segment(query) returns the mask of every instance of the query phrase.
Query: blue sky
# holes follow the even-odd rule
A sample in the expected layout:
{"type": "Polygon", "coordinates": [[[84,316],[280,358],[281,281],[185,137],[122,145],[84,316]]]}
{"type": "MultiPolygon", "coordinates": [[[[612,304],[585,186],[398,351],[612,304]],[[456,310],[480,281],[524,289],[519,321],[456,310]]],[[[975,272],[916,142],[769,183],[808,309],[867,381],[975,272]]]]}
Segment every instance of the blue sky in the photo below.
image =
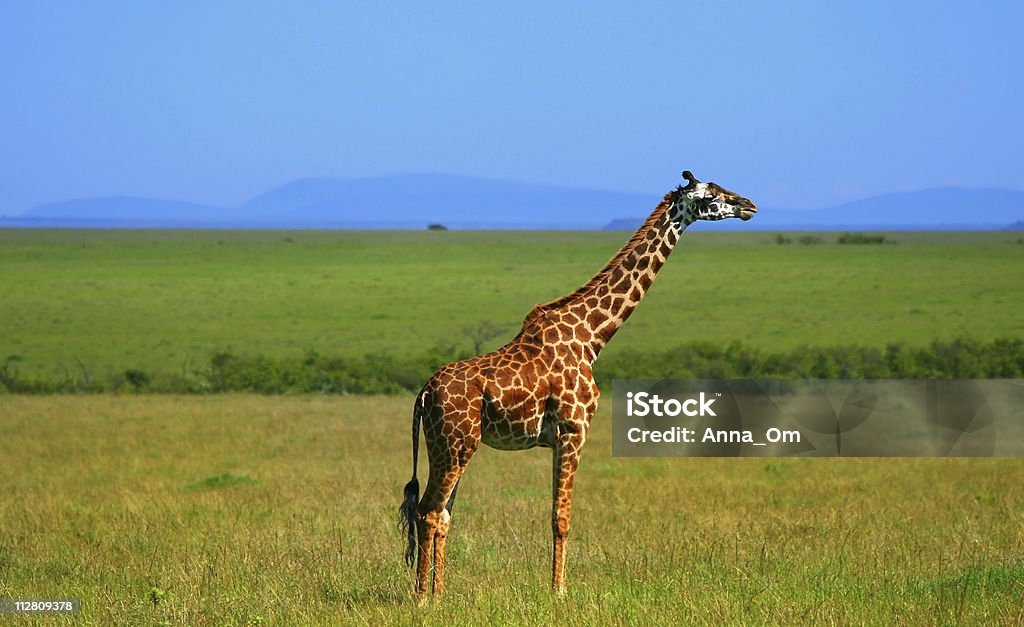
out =
{"type": "Polygon", "coordinates": [[[40,1],[0,3],[0,213],[16,214],[39,202],[121,193],[233,206],[277,184],[305,176],[355,177],[407,172],[440,172],[651,193],[673,186],[684,167],[773,208],[814,208],[881,193],[950,185],[1024,189],[1023,146],[1024,83],[1021,4],[984,2],[947,9],[933,3],[520,2],[516,3],[310,2],[61,3],[40,1]]]}

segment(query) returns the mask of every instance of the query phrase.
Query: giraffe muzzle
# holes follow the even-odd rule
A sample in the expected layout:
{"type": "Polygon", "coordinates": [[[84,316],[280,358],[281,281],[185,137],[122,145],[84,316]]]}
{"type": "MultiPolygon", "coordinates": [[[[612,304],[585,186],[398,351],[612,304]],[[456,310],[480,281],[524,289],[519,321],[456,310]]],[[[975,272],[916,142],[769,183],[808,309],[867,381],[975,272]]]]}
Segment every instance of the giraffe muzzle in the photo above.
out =
{"type": "Polygon", "coordinates": [[[739,216],[741,220],[746,221],[750,220],[757,211],[757,208],[755,204],[747,198],[738,197],[735,202],[739,207],[739,216]]]}

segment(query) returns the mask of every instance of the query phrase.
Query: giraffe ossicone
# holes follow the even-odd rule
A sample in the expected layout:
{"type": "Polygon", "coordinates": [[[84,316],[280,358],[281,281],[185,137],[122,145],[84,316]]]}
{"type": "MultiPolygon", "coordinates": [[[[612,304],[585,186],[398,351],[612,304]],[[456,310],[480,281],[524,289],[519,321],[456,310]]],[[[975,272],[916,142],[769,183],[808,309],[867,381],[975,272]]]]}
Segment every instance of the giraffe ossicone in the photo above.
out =
{"type": "Polygon", "coordinates": [[[669,192],[621,250],[587,283],[564,297],[535,307],[526,316],[519,334],[506,345],[490,353],[445,365],[429,379],[415,401],[412,428],[413,477],[405,487],[399,519],[407,535],[406,562],[416,568],[416,593],[422,598],[430,587],[436,598],[444,589],[445,548],[457,486],[469,462],[481,443],[503,450],[522,450],[540,446],[553,450],[552,530],[553,534],[552,587],[562,593],[565,583],[565,549],[569,528],[573,482],[588,429],[600,398],[591,368],[604,347],[642,300],[684,230],[696,220],[750,219],[757,210],[753,202],[714,183],[702,183],[685,170],[686,184],[669,192]],[[422,425],[428,454],[429,476],[421,498],[417,476],[419,433],[422,425]]]}

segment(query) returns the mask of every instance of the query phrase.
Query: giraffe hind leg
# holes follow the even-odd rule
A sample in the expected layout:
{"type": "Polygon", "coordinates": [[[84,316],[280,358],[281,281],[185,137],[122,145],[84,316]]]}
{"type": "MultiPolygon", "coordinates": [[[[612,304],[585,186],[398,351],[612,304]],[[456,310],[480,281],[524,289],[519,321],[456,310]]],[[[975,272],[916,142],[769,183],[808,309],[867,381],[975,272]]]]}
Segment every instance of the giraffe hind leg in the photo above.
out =
{"type": "Polygon", "coordinates": [[[461,482],[461,477],[457,481],[452,491],[451,495],[448,499],[445,509],[448,511],[449,517],[453,514],[453,509],[457,494],[459,486],[461,482]]]}
{"type": "Polygon", "coordinates": [[[416,516],[417,550],[416,584],[415,591],[417,596],[422,599],[426,594],[434,548],[434,539],[436,531],[436,518],[419,513],[416,516]]]}
{"type": "MultiPolygon", "coordinates": [[[[431,480],[428,484],[417,515],[418,550],[416,592],[421,598],[427,593],[429,585],[435,598],[443,593],[444,582],[445,549],[451,516],[445,505],[450,502],[450,498],[441,498],[433,488],[431,480]]],[[[445,474],[442,484],[453,486],[457,483],[461,469],[455,468],[445,474]]],[[[453,487],[449,487],[446,492],[454,492],[453,487]]]]}
{"type": "Polygon", "coordinates": [[[445,574],[445,557],[446,541],[450,527],[451,513],[457,486],[474,450],[453,445],[442,466],[436,467],[432,464],[431,471],[423,497],[420,502],[417,518],[417,528],[419,536],[419,548],[416,592],[421,597],[426,594],[429,578],[431,584],[433,596],[437,598],[443,595],[445,574]],[[431,576],[431,564],[434,571],[431,576]]]}
{"type": "Polygon", "coordinates": [[[446,541],[450,527],[453,508],[462,474],[465,469],[465,465],[458,467],[458,477],[449,497],[447,498],[445,508],[439,512],[437,529],[434,540],[434,562],[433,595],[438,598],[442,596],[444,587],[446,541]]]}
{"type": "Polygon", "coordinates": [[[445,552],[447,535],[450,528],[450,515],[447,509],[442,509],[438,517],[438,523],[434,543],[434,562],[433,585],[432,593],[435,598],[439,598],[443,595],[445,579],[445,552]]]}

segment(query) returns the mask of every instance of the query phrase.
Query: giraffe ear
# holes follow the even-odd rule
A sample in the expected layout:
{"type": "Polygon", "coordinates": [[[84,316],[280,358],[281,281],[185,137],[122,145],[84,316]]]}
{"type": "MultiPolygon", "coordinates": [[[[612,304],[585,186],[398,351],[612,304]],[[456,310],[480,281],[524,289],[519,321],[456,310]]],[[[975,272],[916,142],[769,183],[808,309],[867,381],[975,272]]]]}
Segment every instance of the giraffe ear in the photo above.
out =
{"type": "Polygon", "coordinates": [[[687,180],[687,184],[683,189],[691,189],[697,185],[700,181],[696,179],[690,171],[688,170],[682,172],[682,177],[687,180]]]}

